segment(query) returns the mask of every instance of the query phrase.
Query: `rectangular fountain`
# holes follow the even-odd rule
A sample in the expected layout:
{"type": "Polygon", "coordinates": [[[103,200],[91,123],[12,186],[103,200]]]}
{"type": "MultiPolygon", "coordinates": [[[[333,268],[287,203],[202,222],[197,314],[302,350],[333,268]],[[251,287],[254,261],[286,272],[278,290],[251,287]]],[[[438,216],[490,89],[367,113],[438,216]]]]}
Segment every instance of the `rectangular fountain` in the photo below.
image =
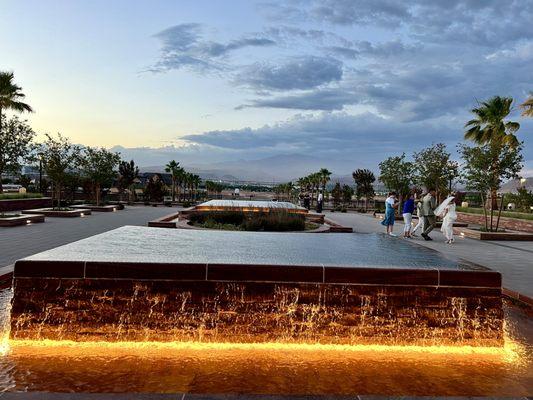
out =
{"type": "Polygon", "coordinates": [[[503,344],[503,318],[500,274],[481,267],[447,259],[430,250],[382,235],[345,234],[305,235],[294,233],[265,233],[160,229],[127,226],[63,246],[17,261],[14,270],[14,292],[11,315],[11,338],[87,341],[188,341],[250,343],[265,342],[339,344],[377,343],[382,344],[467,344],[477,346],[499,346],[503,344]]]}
{"type": "Polygon", "coordinates": [[[243,200],[210,200],[193,207],[193,210],[198,211],[227,211],[250,212],[263,212],[282,211],[290,213],[296,213],[305,214],[309,212],[305,207],[298,206],[290,202],[277,201],[243,200]]]}

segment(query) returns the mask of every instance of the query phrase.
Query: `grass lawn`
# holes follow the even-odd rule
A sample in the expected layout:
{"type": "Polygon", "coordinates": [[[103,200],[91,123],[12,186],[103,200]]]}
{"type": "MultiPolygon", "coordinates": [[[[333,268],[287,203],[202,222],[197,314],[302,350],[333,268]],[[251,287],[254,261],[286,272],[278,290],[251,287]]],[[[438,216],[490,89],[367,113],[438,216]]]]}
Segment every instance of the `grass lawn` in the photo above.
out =
{"type": "Polygon", "coordinates": [[[37,198],[41,198],[44,196],[40,193],[0,193],[0,200],[5,200],[22,199],[37,198]]]}
{"type": "MultiPolygon", "coordinates": [[[[521,219],[528,220],[533,220],[533,213],[525,213],[510,211],[501,211],[501,217],[521,219]]],[[[455,209],[459,212],[475,214],[479,214],[483,215],[484,213],[483,208],[462,207],[458,207],[455,209]]],[[[496,216],[498,215],[498,211],[494,211],[494,215],[496,216]]],[[[489,216],[491,211],[487,210],[489,216]]]]}

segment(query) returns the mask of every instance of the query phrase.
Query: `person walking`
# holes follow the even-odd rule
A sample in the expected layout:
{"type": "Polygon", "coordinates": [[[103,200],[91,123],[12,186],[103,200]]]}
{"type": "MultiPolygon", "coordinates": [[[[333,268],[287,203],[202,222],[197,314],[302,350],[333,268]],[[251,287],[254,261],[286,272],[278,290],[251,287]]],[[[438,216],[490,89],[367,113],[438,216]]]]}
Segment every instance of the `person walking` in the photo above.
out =
{"type": "Polygon", "coordinates": [[[317,202],[317,207],[316,209],[317,213],[322,213],[323,205],[323,194],[321,190],[318,195],[317,202]]]}
{"type": "Polygon", "coordinates": [[[422,210],[424,218],[424,230],[421,235],[426,241],[434,240],[428,235],[434,228],[436,222],[436,218],[434,212],[436,205],[436,197],[435,199],[436,192],[434,188],[430,188],[427,193],[424,197],[422,203],[422,210]]]}
{"type": "Polygon", "coordinates": [[[385,217],[381,223],[384,226],[386,226],[386,233],[391,236],[398,236],[393,233],[393,228],[395,220],[395,209],[399,206],[396,202],[396,192],[390,192],[385,202],[385,206],[386,208],[385,213],[385,217]]]}
{"type": "Polygon", "coordinates": [[[411,193],[408,198],[403,205],[402,215],[405,223],[404,227],[403,236],[405,238],[411,238],[412,220],[413,213],[415,208],[414,199],[414,195],[415,194],[411,193]]]}
{"type": "Polygon", "coordinates": [[[414,229],[411,232],[411,237],[417,237],[416,232],[420,229],[422,233],[424,230],[424,220],[422,208],[422,202],[423,196],[420,197],[416,199],[416,207],[418,219],[418,222],[414,229]]]}
{"type": "Polygon", "coordinates": [[[457,218],[455,199],[453,194],[443,201],[443,202],[435,211],[435,215],[443,217],[441,231],[444,235],[446,239],[446,244],[451,244],[454,242],[453,233],[453,225],[457,218]]]}

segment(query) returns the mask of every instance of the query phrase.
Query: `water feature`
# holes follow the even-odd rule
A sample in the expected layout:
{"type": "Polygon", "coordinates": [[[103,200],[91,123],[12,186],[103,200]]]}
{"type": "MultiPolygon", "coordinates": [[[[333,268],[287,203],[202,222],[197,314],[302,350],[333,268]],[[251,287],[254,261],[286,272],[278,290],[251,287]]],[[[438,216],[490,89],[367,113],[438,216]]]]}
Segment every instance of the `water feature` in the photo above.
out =
{"type": "Polygon", "coordinates": [[[24,259],[16,264],[13,309],[8,312],[12,289],[0,291],[0,320],[6,336],[12,328],[0,362],[0,387],[14,390],[121,392],[129,391],[166,392],[305,394],[472,395],[530,395],[533,385],[531,341],[533,325],[525,311],[503,302],[500,295],[501,277],[480,267],[444,258],[436,253],[379,235],[328,234],[318,235],[190,231],[125,227],[24,259]]]}

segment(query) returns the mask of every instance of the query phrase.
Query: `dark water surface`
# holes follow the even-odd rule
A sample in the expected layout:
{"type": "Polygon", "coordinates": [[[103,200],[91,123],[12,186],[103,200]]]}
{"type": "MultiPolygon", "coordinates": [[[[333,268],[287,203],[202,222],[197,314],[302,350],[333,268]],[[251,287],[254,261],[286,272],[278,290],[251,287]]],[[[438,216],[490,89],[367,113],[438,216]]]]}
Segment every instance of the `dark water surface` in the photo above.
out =
{"type": "Polygon", "coordinates": [[[331,233],[325,234],[293,233],[242,232],[154,228],[126,226],[28,257],[29,260],[100,261],[172,263],[202,263],[294,265],[319,265],[374,267],[472,269],[472,266],[446,258],[432,250],[413,245],[378,234],[363,234],[331,233]]]}

